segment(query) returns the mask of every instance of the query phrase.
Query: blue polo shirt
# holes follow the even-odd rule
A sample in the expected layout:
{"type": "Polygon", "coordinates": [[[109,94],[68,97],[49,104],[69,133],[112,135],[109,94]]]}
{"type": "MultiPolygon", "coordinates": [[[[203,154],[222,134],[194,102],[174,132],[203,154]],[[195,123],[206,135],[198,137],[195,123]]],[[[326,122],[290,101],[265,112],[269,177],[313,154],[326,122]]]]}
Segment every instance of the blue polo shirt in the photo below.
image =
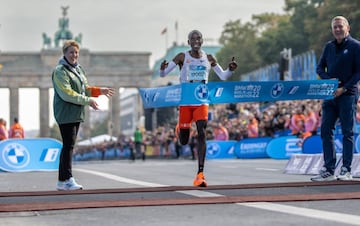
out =
{"type": "Polygon", "coordinates": [[[338,44],[336,40],[330,41],[326,44],[323,51],[316,69],[316,71],[322,79],[330,79],[334,78],[338,79],[341,83],[338,87],[343,87],[347,89],[346,95],[352,95],[357,94],[357,83],[360,79],[360,42],[349,35],[344,39],[342,43],[338,44]]]}

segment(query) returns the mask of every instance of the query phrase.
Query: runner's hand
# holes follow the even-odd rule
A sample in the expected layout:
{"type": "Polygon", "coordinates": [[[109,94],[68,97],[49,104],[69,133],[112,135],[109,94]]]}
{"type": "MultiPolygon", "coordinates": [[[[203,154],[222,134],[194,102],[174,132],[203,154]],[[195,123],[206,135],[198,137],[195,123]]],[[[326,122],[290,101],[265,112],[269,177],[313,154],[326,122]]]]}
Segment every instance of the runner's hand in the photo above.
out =
{"type": "Polygon", "coordinates": [[[165,60],[161,63],[160,68],[160,70],[165,70],[163,69],[167,68],[168,64],[169,63],[165,60]]]}
{"type": "Polygon", "coordinates": [[[235,60],[235,57],[232,57],[232,59],[230,63],[229,64],[229,69],[230,71],[234,71],[237,67],[237,64],[235,60]]]}

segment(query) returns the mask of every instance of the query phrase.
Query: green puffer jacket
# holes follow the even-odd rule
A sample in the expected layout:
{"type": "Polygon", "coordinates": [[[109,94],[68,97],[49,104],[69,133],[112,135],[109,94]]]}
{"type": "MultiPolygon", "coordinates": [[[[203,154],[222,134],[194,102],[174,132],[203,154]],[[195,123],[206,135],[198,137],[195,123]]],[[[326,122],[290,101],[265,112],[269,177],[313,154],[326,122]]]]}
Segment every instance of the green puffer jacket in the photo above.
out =
{"type": "Polygon", "coordinates": [[[88,85],[84,70],[79,65],[75,67],[70,66],[64,59],[61,59],[59,63],[53,72],[52,76],[52,80],[54,89],[54,93],[53,108],[55,119],[58,124],[62,124],[78,122],[83,122],[85,115],[85,105],[90,105],[90,91],[85,90],[88,85]]]}

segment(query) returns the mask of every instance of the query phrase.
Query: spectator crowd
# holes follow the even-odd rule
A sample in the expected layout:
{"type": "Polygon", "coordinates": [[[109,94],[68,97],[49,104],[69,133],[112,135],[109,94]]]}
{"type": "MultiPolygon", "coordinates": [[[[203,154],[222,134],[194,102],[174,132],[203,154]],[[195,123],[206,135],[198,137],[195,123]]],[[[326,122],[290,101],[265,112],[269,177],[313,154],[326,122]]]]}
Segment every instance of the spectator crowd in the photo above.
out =
{"type": "MultiPolygon", "coordinates": [[[[317,134],[321,119],[321,106],[322,100],[296,100],[294,101],[282,101],[267,103],[243,103],[212,105],[209,107],[210,117],[207,128],[207,140],[241,140],[246,138],[267,137],[276,137],[286,135],[295,135],[304,139],[309,136],[317,134]]],[[[196,139],[190,139],[189,144],[187,149],[181,146],[177,140],[176,131],[176,125],[166,125],[159,127],[152,131],[143,131],[143,149],[147,155],[151,155],[164,158],[168,158],[172,157],[177,158],[181,157],[186,150],[188,156],[192,159],[196,159],[196,139]]],[[[117,141],[106,141],[103,143],[95,146],[77,147],[76,152],[81,153],[87,152],[95,149],[100,150],[114,150],[114,157],[119,156],[126,156],[125,152],[134,153],[135,145],[133,137],[129,136],[120,135],[117,141]]],[[[194,126],[191,133],[191,137],[196,137],[196,130],[194,126]]],[[[358,118],[360,122],[360,113],[358,118]]]]}
{"type": "Polygon", "coordinates": [[[13,123],[10,127],[11,128],[7,129],[7,123],[5,119],[1,118],[0,119],[0,141],[8,139],[21,139],[25,137],[25,133],[23,128],[21,124],[19,123],[18,118],[15,117],[13,123]]]}
{"type": "MultiPolygon", "coordinates": [[[[249,103],[223,104],[209,106],[210,117],[206,131],[207,140],[235,140],[237,141],[248,138],[265,137],[277,137],[287,135],[294,135],[304,139],[312,135],[318,134],[321,121],[321,108],[322,100],[295,100],[293,101],[283,101],[264,103],[253,102],[249,103]]],[[[146,131],[142,130],[142,137],[143,141],[140,153],[136,150],[134,136],[119,135],[117,141],[113,140],[105,141],[99,144],[83,146],[76,146],[75,151],[75,155],[81,156],[87,153],[96,152],[99,159],[115,158],[128,158],[134,160],[138,158],[145,160],[145,155],[166,158],[178,158],[185,155],[192,159],[196,159],[196,130],[193,126],[191,136],[188,147],[182,147],[179,143],[176,134],[176,125],[170,125],[161,126],[151,131],[146,131]]],[[[0,140],[11,138],[8,134],[15,134],[6,128],[6,121],[0,118],[0,140]]],[[[357,107],[356,121],[360,124],[360,102],[358,102],[357,107]]],[[[17,119],[14,124],[19,125],[17,119]]]]}

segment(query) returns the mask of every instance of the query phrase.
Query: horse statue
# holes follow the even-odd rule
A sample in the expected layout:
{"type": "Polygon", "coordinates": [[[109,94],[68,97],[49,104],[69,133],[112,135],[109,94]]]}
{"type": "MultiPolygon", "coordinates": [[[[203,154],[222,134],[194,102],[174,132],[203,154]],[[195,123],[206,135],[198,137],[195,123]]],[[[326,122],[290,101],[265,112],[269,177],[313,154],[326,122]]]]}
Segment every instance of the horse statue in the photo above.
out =
{"type": "Polygon", "coordinates": [[[59,28],[60,28],[55,34],[54,40],[55,44],[55,47],[59,47],[60,40],[68,40],[73,38],[73,36],[71,32],[68,28],[69,24],[69,19],[65,17],[59,19],[59,28]]]}
{"type": "Polygon", "coordinates": [[[69,6],[65,6],[67,7],[61,7],[63,11],[63,17],[59,19],[59,29],[55,34],[54,40],[55,46],[55,47],[59,47],[60,41],[63,40],[68,40],[73,38],[73,36],[70,30],[69,29],[69,19],[65,16],[67,15],[67,11],[69,8],[69,6]]]}
{"type": "Polygon", "coordinates": [[[55,47],[59,47],[60,41],[63,40],[68,40],[73,39],[73,35],[72,35],[71,31],[67,30],[60,30],[56,32],[55,35],[54,39],[55,47]]]}
{"type": "Polygon", "coordinates": [[[51,38],[47,36],[48,35],[44,32],[42,33],[43,41],[43,48],[47,48],[51,47],[51,38]]]}
{"type": "MultiPolygon", "coordinates": [[[[65,40],[70,40],[74,38],[76,42],[78,42],[80,45],[82,40],[82,35],[81,33],[75,37],[73,37],[73,35],[71,31],[69,29],[69,18],[67,18],[67,11],[69,8],[69,6],[62,6],[62,13],[63,17],[59,19],[58,23],[59,27],[58,31],[55,32],[54,39],[54,43],[55,47],[59,47],[65,40]]],[[[46,34],[43,34],[44,41],[44,45],[45,43],[46,34]]]]}
{"type": "Polygon", "coordinates": [[[77,43],[81,44],[82,40],[82,33],[79,34],[79,35],[74,38],[74,39],[77,43]]]}

